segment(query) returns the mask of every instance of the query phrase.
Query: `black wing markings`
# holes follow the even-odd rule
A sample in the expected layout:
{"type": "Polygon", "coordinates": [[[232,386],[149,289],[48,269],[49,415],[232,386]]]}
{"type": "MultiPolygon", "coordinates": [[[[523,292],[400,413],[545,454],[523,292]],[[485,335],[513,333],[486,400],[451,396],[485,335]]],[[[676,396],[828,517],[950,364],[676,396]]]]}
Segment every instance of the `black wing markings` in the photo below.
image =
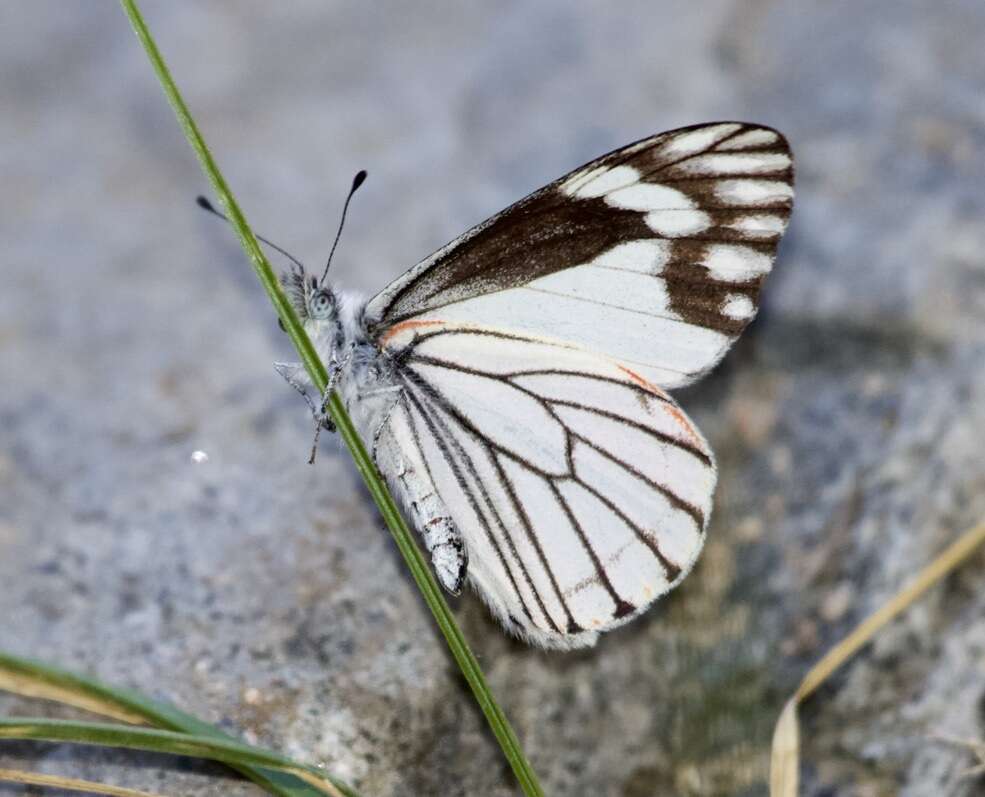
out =
{"type": "MultiPolygon", "coordinates": [[[[562,427],[567,428],[551,409],[551,404],[582,409],[636,428],[663,442],[674,446],[696,457],[706,466],[712,466],[711,458],[698,447],[688,442],[643,425],[631,419],[599,408],[559,399],[546,399],[536,392],[516,383],[516,379],[525,376],[545,375],[574,376],[611,384],[633,391],[638,397],[673,404],[668,396],[652,392],[633,382],[621,380],[591,372],[582,372],[570,369],[548,368],[516,369],[505,374],[489,371],[415,352],[420,345],[434,338],[449,335],[486,336],[511,340],[519,342],[554,346],[576,350],[578,349],[551,341],[538,340],[513,333],[506,333],[485,329],[442,329],[421,334],[397,354],[401,368],[407,368],[416,363],[436,366],[502,382],[534,399],[548,411],[562,427]]],[[[525,463],[536,472],[536,466],[525,463]]],[[[418,379],[427,380],[418,374],[418,379]]]]}
{"type": "MultiPolygon", "coordinates": [[[[569,177],[592,168],[602,167],[609,169],[619,166],[629,165],[631,161],[639,160],[642,153],[655,150],[657,146],[666,142],[676,135],[688,133],[702,128],[728,124],[728,122],[718,122],[707,124],[697,124],[658,134],[630,144],[579,168],[557,181],[559,185],[569,177]]],[[[739,122],[740,128],[696,152],[683,154],[677,159],[661,163],[647,173],[633,166],[640,174],[640,181],[659,172],[675,166],[693,157],[705,154],[715,147],[752,127],[759,127],[739,122]]]]}
{"type": "MultiPolygon", "coordinates": [[[[720,332],[731,343],[754,316],[760,287],[770,267],[792,206],[793,165],[785,139],[777,131],[757,125],[721,122],[687,127],[643,139],[578,168],[475,227],[419,264],[369,302],[366,328],[382,349],[401,322],[411,327],[445,323],[425,314],[472,298],[521,287],[543,276],[585,264],[648,275],[661,282],[672,317],[659,313],[645,313],[720,332]],[[637,208],[606,202],[606,192],[583,191],[595,177],[621,164],[629,164],[628,184],[671,184],[685,200],[680,207],[641,209],[638,195],[625,202],[637,208]],[[633,248],[628,269],[593,261],[620,243],[662,241],[648,272],[633,248]],[[659,163],[660,156],[675,155],[674,137],[704,129],[711,138],[683,139],[681,157],[659,163]],[[675,231],[688,221],[658,215],[677,211],[702,214],[687,234],[675,231]]],[[[618,364],[637,366],[624,356],[612,357],[630,380],[564,368],[489,372],[418,352],[417,346],[436,335],[468,332],[586,352],[577,342],[551,341],[521,335],[467,327],[413,335],[413,341],[390,353],[406,397],[405,411],[415,444],[426,466],[428,454],[445,459],[472,513],[476,515],[530,623],[537,626],[516,577],[529,587],[550,630],[562,634],[527,568],[539,562],[568,621],[567,634],[582,632],[565,598],[584,582],[602,585],[614,602],[613,619],[621,619],[639,608],[619,596],[577,515],[590,495],[652,552],[672,586],[681,577],[683,567],[664,556],[655,532],[642,527],[580,475],[579,449],[605,471],[603,460],[666,498],[670,507],[686,514],[702,535],[705,511],[658,481],[664,474],[635,467],[607,444],[601,445],[575,431],[591,417],[562,412],[563,407],[590,414],[649,436],[662,447],[688,453],[713,472],[713,460],[701,447],[700,434],[692,434],[693,444],[601,407],[548,396],[567,396],[566,389],[541,395],[515,381],[523,375],[552,374],[611,382],[649,399],[675,403],[641,376],[618,364]],[[495,379],[537,401],[564,433],[562,474],[547,472],[482,432],[417,366],[448,368],[477,377],[495,379]],[[533,483],[511,473],[516,467],[547,485],[597,572],[563,593],[538,538],[525,504],[533,483]],[[436,443],[425,452],[415,418],[418,414],[436,443]],[[530,547],[518,552],[517,525],[522,527],[530,547]]],[[[656,361],[639,364],[691,377],[707,371],[714,362],[681,364],[689,374],[656,361]]],[[[633,309],[595,301],[625,311],[633,309]]],[[[687,420],[678,418],[687,435],[687,420]]],[[[538,583],[547,586],[536,568],[538,583]]]]}
{"type": "MultiPolygon", "coordinates": [[[[693,184],[686,195],[697,199],[699,211],[715,211],[712,225],[693,235],[661,235],[645,224],[643,211],[608,206],[602,197],[565,198],[560,189],[571,178],[600,168],[609,169],[633,162],[641,182],[691,159],[710,154],[789,154],[784,136],[771,128],[743,123],[720,122],[683,128],[637,141],[574,170],[475,227],[425,261],[427,265],[398,288],[378,314],[376,326],[389,327],[416,315],[481,295],[522,286],[539,277],[588,262],[619,243],[634,240],[665,240],[675,249],[671,260],[679,260],[678,245],[685,242],[740,244],[772,256],[780,233],[754,234],[724,226],[724,221],[767,212],[778,213],[785,224],[793,200],[743,202],[741,207],[718,203],[711,188],[715,184],[749,179],[792,184],[792,164],[772,171],[666,176],[657,182],[687,181],[693,184]],[[698,149],[644,171],[645,157],[678,135],[735,123],[736,129],[698,149]],[[775,136],[774,141],[723,150],[718,148],[733,138],[752,131],[763,131],[775,136]],[[393,312],[406,296],[428,279],[435,283],[406,310],[393,312]],[[475,290],[454,291],[471,281],[475,290]],[[432,301],[444,293],[444,300],[432,301]]],[[[715,280],[706,270],[701,281],[718,283],[717,302],[705,312],[690,313],[689,291],[674,290],[675,279],[689,276],[672,270],[666,274],[672,308],[687,322],[735,335],[749,322],[714,314],[727,292],[734,292],[738,285],[715,280]]],[[[761,276],[740,286],[753,301],[762,280],[761,276]]]]}
{"type": "MultiPolygon", "coordinates": [[[[488,541],[499,559],[525,614],[532,623],[534,619],[520,590],[509,562],[504,555],[494,535],[471,487],[462,475],[458,455],[462,455],[474,481],[482,488],[482,484],[468,455],[462,451],[456,441],[452,440],[457,449],[454,453],[449,447],[450,434],[446,426],[427,411],[420,398],[413,393],[412,387],[409,382],[405,387],[404,394],[427,425],[442,455],[446,459],[459,487],[468,500],[473,512],[482,525],[488,541]]],[[[521,568],[521,572],[532,592],[539,600],[539,596],[534,589],[522,560],[514,548],[511,552],[521,568]]],[[[501,527],[503,523],[487,493],[482,489],[482,498],[501,527]]],[[[541,603],[541,611],[553,627],[553,622],[541,603]]],[[[437,483],[433,482],[436,490],[440,493],[440,489],[437,483]]],[[[426,463],[427,458],[422,449],[422,457],[426,463]]],[[[408,418],[412,416],[408,411],[408,418]]]]}
{"type": "Polygon", "coordinates": [[[587,490],[598,500],[602,503],[625,524],[634,531],[637,537],[647,545],[663,566],[671,583],[676,582],[682,571],[681,567],[668,559],[661,551],[656,541],[652,539],[652,535],[648,533],[634,522],[608,498],[587,483],[581,482],[581,486],[587,490]]]}
{"type": "MultiPolygon", "coordinates": [[[[529,337],[519,334],[479,327],[467,328],[441,329],[425,333],[418,333],[411,342],[391,355],[395,364],[402,367],[413,357],[415,348],[434,337],[453,334],[463,334],[489,337],[526,343],[539,343],[584,354],[586,350],[578,346],[555,340],[550,341],[529,337]]],[[[520,370],[513,373],[516,377],[536,373],[575,374],[569,370],[534,369],[529,371],[520,370]]],[[[583,373],[578,375],[625,386],[630,386],[627,382],[588,373],[583,373]]],[[[632,385],[639,393],[672,404],[671,398],[645,390],[637,385],[632,385]]]]}
{"type": "MultiPolygon", "coordinates": [[[[516,548],[492,498],[484,489],[476,467],[450,427],[453,423],[483,451],[494,468],[499,485],[511,503],[567,618],[569,634],[584,630],[574,619],[521,498],[502,467],[501,458],[507,458],[544,481],[561,506],[596,570],[594,581],[606,589],[613,601],[613,618],[620,619],[638,609],[618,594],[581,524],[558,488],[559,483],[569,480],[579,485],[611,511],[656,558],[670,583],[676,582],[682,568],[665,556],[653,535],[641,527],[575,472],[571,449],[575,442],[587,445],[653,490],[665,496],[671,506],[688,514],[700,534],[704,531],[704,513],[669,488],[654,481],[631,465],[571,430],[553,410],[552,406],[568,406],[589,411],[631,427],[694,457],[704,466],[712,467],[712,458],[694,445],[611,412],[576,402],[545,398],[509,380],[516,376],[544,374],[588,378],[612,383],[650,398],[670,403],[669,398],[656,395],[632,383],[588,372],[554,368],[519,369],[507,375],[487,372],[412,351],[425,338],[456,332],[444,330],[422,334],[402,352],[400,373],[409,398],[434,435],[440,438],[439,450],[454,466],[456,481],[484,525],[484,530],[510,579],[527,617],[534,621],[516,582],[511,561],[504,554],[480,509],[472,487],[462,474],[462,467],[468,470],[473,481],[483,492],[482,498],[488,512],[493,515],[527,586],[536,598],[541,612],[553,629],[558,630],[516,548]],[[424,376],[415,370],[415,364],[444,367],[473,375],[501,380],[538,401],[566,432],[568,473],[558,476],[551,475],[485,436],[424,376]]],[[[459,330],[457,334],[490,334],[486,331],[459,330]]],[[[522,341],[521,336],[506,335],[522,341]]]]}
{"type": "MultiPolygon", "coordinates": [[[[523,526],[527,539],[533,547],[549,580],[552,588],[567,618],[566,633],[575,634],[585,630],[575,621],[565,596],[557,582],[556,576],[541,545],[539,537],[531,522],[523,502],[518,496],[511,479],[506,475],[501,462],[502,454],[495,454],[492,459],[501,484],[508,496],[523,526]]],[[[484,438],[478,437],[481,446],[484,438]]],[[[508,535],[509,531],[504,529],[508,535]]],[[[531,588],[535,590],[532,583],[531,588]]]]}
{"type": "Polygon", "coordinates": [[[557,188],[553,183],[492,218],[467,240],[471,244],[455,257],[440,261],[418,274],[399,290],[389,304],[382,320],[384,326],[391,326],[426,311],[438,309],[477,296],[522,286],[535,279],[585,262],[623,242],[657,237],[646,225],[640,212],[612,208],[601,198],[574,201],[561,195],[547,196],[557,188]],[[390,310],[428,277],[436,283],[411,307],[390,317],[390,310]],[[479,276],[487,289],[432,302],[436,297],[470,281],[476,282],[479,276]]]}
{"type": "Polygon", "coordinates": [[[689,515],[699,531],[703,531],[705,519],[703,511],[698,507],[683,499],[667,487],[652,480],[636,468],[589,439],[570,431],[570,435],[579,442],[593,449],[600,455],[613,462],[657,492],[661,494],[677,509],[689,515]]]}
{"type": "MultiPolygon", "coordinates": [[[[568,400],[554,399],[547,399],[530,389],[517,384],[513,381],[517,376],[528,375],[532,372],[512,372],[506,375],[473,368],[431,356],[418,355],[410,358],[411,367],[414,363],[444,368],[501,382],[537,401],[569,434],[566,424],[552,411],[552,405],[569,407],[590,412],[598,416],[622,423],[650,436],[661,442],[682,450],[698,459],[706,466],[711,466],[711,458],[698,447],[689,442],[651,428],[624,416],[595,407],[568,400]]],[[[555,372],[559,375],[575,376],[583,378],[596,378],[596,375],[586,372],[568,370],[555,372]]],[[[523,462],[539,475],[548,476],[529,463],[523,462]]],[[[629,386],[616,380],[610,380],[617,384],[629,386]]],[[[631,387],[642,390],[636,386],[631,387]]]]}
{"type": "MultiPolygon", "coordinates": [[[[573,618],[564,593],[560,587],[522,502],[499,462],[499,457],[508,457],[546,482],[569,519],[596,570],[595,580],[602,584],[613,600],[613,618],[619,619],[635,611],[636,607],[617,594],[604,568],[580,524],[559,492],[555,479],[515,455],[496,446],[470,424],[466,424],[446,399],[431,385],[418,377],[410,381],[417,387],[423,387],[439,407],[432,408],[434,415],[445,414],[484,449],[494,466],[501,487],[507,495],[523,525],[525,534],[534,548],[568,621],[565,633],[572,634],[584,630],[573,618]]],[[[675,581],[682,569],[666,557],[655,540],[589,484],[573,474],[560,478],[572,480],[593,495],[614,513],[652,553],[663,568],[669,582],[675,581]]],[[[553,630],[559,631],[511,539],[509,531],[496,512],[497,522],[532,594],[536,597],[541,612],[553,630]]],[[[668,498],[671,504],[687,512],[702,531],[703,518],[700,511],[672,493],[668,498]]],[[[526,615],[534,622],[512,575],[510,564],[493,542],[502,565],[510,575],[513,588],[520,599],[526,615]]],[[[467,453],[456,443],[456,453],[450,455],[448,446],[443,442],[441,449],[445,456],[462,457],[470,469],[477,484],[481,484],[467,453]]],[[[602,455],[615,462],[658,492],[664,492],[634,468],[600,450],[602,455]]],[[[495,506],[487,494],[483,496],[491,512],[495,512],[495,506]]],[[[453,433],[442,423],[442,436],[453,437],[453,433]]],[[[459,487],[471,495],[471,488],[461,479],[459,487]]],[[[419,411],[423,416],[427,411],[414,396],[419,411]]],[[[583,440],[578,435],[570,434],[569,439],[583,440]]]]}
{"type": "Polygon", "coordinates": [[[617,593],[608,577],[607,573],[582,526],[561,493],[555,480],[550,480],[549,485],[556,499],[562,508],[569,522],[575,530],[585,550],[590,557],[596,572],[596,577],[610,596],[615,606],[612,616],[617,619],[628,615],[637,609],[635,605],[625,600],[617,593]]]}
{"type": "MultiPolygon", "coordinates": [[[[504,555],[481,511],[469,484],[461,475],[459,464],[464,464],[478,487],[487,510],[493,516],[528,587],[537,601],[538,607],[553,631],[560,633],[532,579],[493,501],[484,486],[472,459],[462,447],[434,407],[435,399],[443,400],[439,393],[427,382],[409,374],[404,383],[406,394],[439,442],[439,449],[455,475],[460,489],[464,492],[475,514],[483,525],[488,541],[495,551],[523,608],[524,613],[533,623],[534,620],[519,588],[509,562],[504,555]],[[426,399],[414,394],[415,389],[425,393],[426,399]],[[432,405],[430,414],[424,406],[425,400],[432,405]],[[454,447],[454,453],[449,447],[449,441],[454,447]]],[[[492,452],[487,450],[491,462],[498,469],[499,465],[492,452]]],[[[499,474],[500,485],[506,491],[508,487],[499,474]]],[[[574,623],[568,611],[569,625],[574,623]]],[[[435,483],[435,488],[440,495],[440,487],[435,483]]],[[[561,597],[562,606],[567,610],[567,606],[561,597]]],[[[545,561],[543,566],[551,573],[545,561]]]]}

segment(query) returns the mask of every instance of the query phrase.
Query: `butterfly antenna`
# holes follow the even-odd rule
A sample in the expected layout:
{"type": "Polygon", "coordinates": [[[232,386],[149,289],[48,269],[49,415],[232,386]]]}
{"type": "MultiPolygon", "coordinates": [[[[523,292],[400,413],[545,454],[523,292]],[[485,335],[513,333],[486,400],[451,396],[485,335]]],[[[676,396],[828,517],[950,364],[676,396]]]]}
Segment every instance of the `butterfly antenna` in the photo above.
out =
{"type": "MultiPolygon", "coordinates": [[[[254,233],[257,239],[283,255],[304,271],[304,265],[296,258],[284,249],[262,236],[254,233]]],[[[230,220],[226,215],[216,209],[206,197],[200,195],[195,199],[198,206],[228,223],[230,220]]]]}
{"type": "Polygon", "coordinates": [[[367,176],[366,170],[360,170],[355,176],[344,204],[341,218],[337,233],[325,268],[319,284],[324,284],[335,251],[339,241],[344,224],[348,207],[351,199],[356,190],[362,185],[367,176]]]}

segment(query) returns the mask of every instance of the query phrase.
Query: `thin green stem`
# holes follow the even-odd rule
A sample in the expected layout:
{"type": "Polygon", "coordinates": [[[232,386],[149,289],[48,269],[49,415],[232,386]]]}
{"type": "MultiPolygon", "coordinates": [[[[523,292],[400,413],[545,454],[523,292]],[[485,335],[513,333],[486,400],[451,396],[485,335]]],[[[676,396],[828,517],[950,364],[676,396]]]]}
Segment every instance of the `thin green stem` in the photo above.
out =
{"type": "MultiPolygon", "coordinates": [[[[424,558],[357,433],[339,397],[333,393],[328,403],[328,409],[386,523],[449,647],[526,795],[533,797],[543,792],[511,726],[488,686],[476,658],[468,646],[424,558]]],[[[196,153],[203,169],[238,234],[240,241],[316,388],[323,392],[327,385],[327,372],[300,323],[208,149],[164,62],[134,0],[120,1],[144,47],[166,95],[190,144],[196,153]]]]}

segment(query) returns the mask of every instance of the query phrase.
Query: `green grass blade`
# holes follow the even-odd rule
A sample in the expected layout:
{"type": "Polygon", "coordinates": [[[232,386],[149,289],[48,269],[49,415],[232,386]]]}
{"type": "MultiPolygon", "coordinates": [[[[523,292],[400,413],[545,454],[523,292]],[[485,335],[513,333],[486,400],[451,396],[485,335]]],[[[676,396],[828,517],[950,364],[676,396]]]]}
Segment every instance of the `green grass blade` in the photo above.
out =
{"type": "Polygon", "coordinates": [[[349,797],[356,794],[316,768],[299,764],[275,753],[246,745],[230,740],[189,735],[185,733],[115,724],[14,717],[0,720],[0,739],[32,740],[106,746],[209,759],[238,767],[262,767],[291,775],[315,787],[318,794],[333,797],[349,797]]]}
{"type": "MultiPolygon", "coordinates": [[[[34,660],[18,657],[0,650],[0,689],[31,697],[53,700],[105,716],[131,723],[147,723],[167,730],[232,742],[237,741],[234,737],[170,705],[151,700],[134,691],[111,687],[94,680],[34,660]]],[[[288,773],[247,765],[234,767],[239,771],[272,794],[282,797],[317,797],[324,793],[288,773]]],[[[356,792],[343,783],[335,781],[342,794],[358,796],[356,792]]]]}
{"type": "MultiPolygon", "coordinates": [[[[467,644],[421,552],[357,434],[339,397],[333,393],[328,403],[329,411],[417,584],[520,784],[525,794],[531,797],[542,795],[542,790],[512,728],[486,683],[477,661],[467,644]]],[[[302,327],[218,168],[174,82],[134,0],[120,0],[186,136],[239,237],[240,241],[316,388],[323,392],[327,384],[327,373],[302,327]]]]}

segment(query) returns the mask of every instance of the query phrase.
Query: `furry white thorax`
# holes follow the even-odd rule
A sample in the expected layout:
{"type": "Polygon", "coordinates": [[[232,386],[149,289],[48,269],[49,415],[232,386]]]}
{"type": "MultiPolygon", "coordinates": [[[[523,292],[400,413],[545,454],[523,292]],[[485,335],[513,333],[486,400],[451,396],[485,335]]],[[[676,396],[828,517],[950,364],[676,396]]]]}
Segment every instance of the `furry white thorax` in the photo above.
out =
{"type": "Polygon", "coordinates": [[[367,300],[364,296],[350,292],[337,292],[336,297],[336,312],[332,317],[322,320],[307,317],[303,323],[319,356],[330,372],[330,376],[363,440],[369,445],[385,419],[386,413],[397,397],[392,371],[386,358],[370,339],[365,327],[364,314],[367,300]]]}

